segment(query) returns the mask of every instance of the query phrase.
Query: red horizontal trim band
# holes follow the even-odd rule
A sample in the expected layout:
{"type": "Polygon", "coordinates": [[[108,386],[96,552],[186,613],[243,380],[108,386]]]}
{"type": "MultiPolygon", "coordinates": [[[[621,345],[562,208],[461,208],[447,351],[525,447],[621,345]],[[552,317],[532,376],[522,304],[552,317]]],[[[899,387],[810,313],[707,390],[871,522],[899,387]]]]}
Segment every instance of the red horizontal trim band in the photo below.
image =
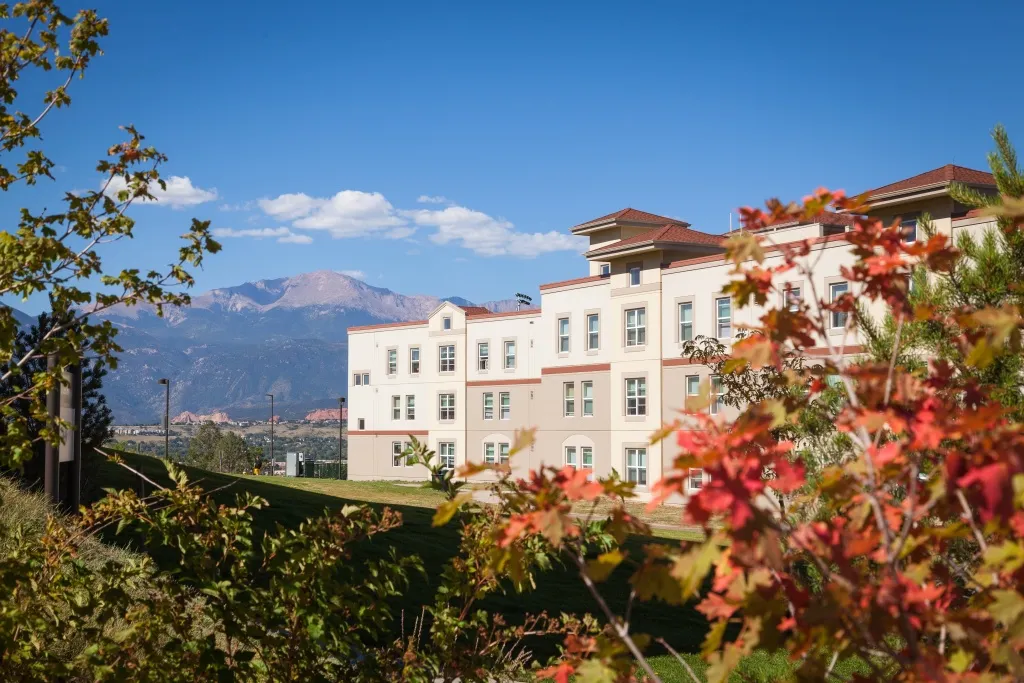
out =
{"type": "Polygon", "coordinates": [[[595,275],[585,277],[550,283],[540,285],[539,290],[544,291],[544,290],[577,284],[581,284],[609,279],[609,275],[595,275]]]}
{"type": "Polygon", "coordinates": [[[374,431],[360,430],[349,430],[348,436],[428,436],[428,430],[378,430],[374,431]]]}
{"type": "Polygon", "coordinates": [[[467,387],[494,386],[523,385],[528,384],[537,384],[541,383],[541,378],[521,378],[517,379],[475,380],[466,382],[467,387]]]}
{"type": "Polygon", "coordinates": [[[347,328],[348,332],[400,327],[425,325],[429,322],[426,320],[419,320],[417,321],[408,321],[376,324],[360,326],[356,326],[347,328]]]}
{"type": "Polygon", "coordinates": [[[594,364],[550,367],[542,368],[541,373],[542,375],[575,373],[596,372],[610,371],[610,363],[604,363],[602,364],[594,364]]]}
{"type": "Polygon", "coordinates": [[[489,319],[510,317],[539,315],[541,312],[541,308],[527,308],[516,311],[483,313],[467,315],[467,320],[472,321],[485,320],[489,319]]]}

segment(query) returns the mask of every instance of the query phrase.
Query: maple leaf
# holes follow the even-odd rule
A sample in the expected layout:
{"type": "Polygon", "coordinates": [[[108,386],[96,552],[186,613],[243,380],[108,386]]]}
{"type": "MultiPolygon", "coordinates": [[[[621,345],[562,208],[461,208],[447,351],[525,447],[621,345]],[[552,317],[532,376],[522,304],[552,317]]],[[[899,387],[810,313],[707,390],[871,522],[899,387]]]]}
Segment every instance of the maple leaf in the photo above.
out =
{"type": "Polygon", "coordinates": [[[620,550],[615,549],[608,552],[601,554],[587,562],[587,573],[590,578],[596,582],[602,582],[607,579],[614,570],[623,560],[625,556],[620,550]]]}
{"type": "Polygon", "coordinates": [[[574,666],[567,662],[562,661],[557,664],[537,671],[535,676],[539,680],[552,680],[556,683],[570,683],[571,678],[576,670],[574,666]]]}
{"type": "Polygon", "coordinates": [[[978,467],[970,470],[957,480],[957,485],[966,489],[976,484],[980,486],[984,504],[980,509],[981,519],[986,522],[1001,512],[1012,495],[1012,490],[1009,485],[1009,474],[1006,463],[998,462],[982,467],[978,467]]]}

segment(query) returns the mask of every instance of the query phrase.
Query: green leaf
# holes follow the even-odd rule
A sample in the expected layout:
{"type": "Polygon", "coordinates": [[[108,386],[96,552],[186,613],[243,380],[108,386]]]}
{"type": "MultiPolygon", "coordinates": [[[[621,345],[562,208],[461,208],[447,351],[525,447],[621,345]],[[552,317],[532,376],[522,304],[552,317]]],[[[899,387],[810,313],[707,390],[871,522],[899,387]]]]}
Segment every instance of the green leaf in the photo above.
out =
{"type": "Polygon", "coordinates": [[[576,680],[582,683],[615,683],[617,676],[616,672],[605,665],[601,660],[595,659],[587,659],[579,665],[576,671],[576,680]]]}
{"type": "Polygon", "coordinates": [[[618,549],[614,549],[599,556],[587,562],[587,574],[594,582],[601,582],[605,581],[620,563],[625,559],[625,555],[618,549]]]}
{"type": "Polygon", "coordinates": [[[439,505],[433,518],[432,525],[435,527],[444,526],[449,522],[461,506],[472,499],[472,494],[468,492],[464,492],[459,494],[453,499],[444,502],[439,505]]]}
{"type": "Polygon", "coordinates": [[[1008,627],[1015,623],[1024,611],[1024,596],[1014,590],[996,590],[992,592],[995,601],[990,605],[989,610],[993,617],[999,622],[1008,627]]]}

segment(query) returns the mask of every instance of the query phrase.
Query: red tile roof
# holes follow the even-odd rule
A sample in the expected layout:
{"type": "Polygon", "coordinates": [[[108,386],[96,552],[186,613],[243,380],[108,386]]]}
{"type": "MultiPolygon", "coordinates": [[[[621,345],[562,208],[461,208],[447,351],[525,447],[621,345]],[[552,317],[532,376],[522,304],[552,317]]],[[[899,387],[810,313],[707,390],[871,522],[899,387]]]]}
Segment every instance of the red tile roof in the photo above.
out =
{"type": "Polygon", "coordinates": [[[349,333],[361,331],[399,327],[405,327],[427,325],[429,321],[425,320],[417,320],[415,321],[406,321],[386,323],[382,323],[350,327],[346,329],[349,333]]]}
{"type": "Polygon", "coordinates": [[[659,225],[670,224],[685,226],[691,225],[684,221],[658,215],[642,211],[627,207],[627,208],[612,213],[586,222],[572,227],[573,231],[612,221],[632,223],[647,223],[659,225]]]}
{"type": "Polygon", "coordinates": [[[991,173],[951,164],[946,165],[872,190],[866,194],[873,196],[903,191],[908,191],[942,183],[957,182],[978,185],[995,185],[995,180],[991,173]]]}
{"type": "Polygon", "coordinates": [[[488,309],[480,306],[457,306],[461,309],[468,315],[475,315],[488,314],[492,312],[488,309]]]}
{"type": "Polygon", "coordinates": [[[603,280],[608,280],[610,276],[604,275],[595,275],[578,278],[539,285],[539,289],[542,290],[551,289],[559,287],[598,281],[603,280]]]}
{"type": "Polygon", "coordinates": [[[466,317],[474,321],[508,317],[523,316],[537,315],[541,312],[540,308],[524,308],[517,311],[499,312],[489,312],[485,314],[468,314],[466,317]]]}
{"type": "Polygon", "coordinates": [[[803,221],[794,220],[782,221],[768,225],[763,229],[789,227],[800,225],[820,224],[829,225],[836,225],[853,226],[855,223],[856,216],[852,214],[842,214],[825,211],[815,216],[813,220],[803,221]]]}
{"type": "Polygon", "coordinates": [[[622,249],[637,246],[666,243],[691,245],[695,244],[719,246],[725,237],[721,235],[714,235],[698,231],[676,224],[669,224],[656,229],[650,230],[587,253],[589,257],[618,251],[622,249]]]}

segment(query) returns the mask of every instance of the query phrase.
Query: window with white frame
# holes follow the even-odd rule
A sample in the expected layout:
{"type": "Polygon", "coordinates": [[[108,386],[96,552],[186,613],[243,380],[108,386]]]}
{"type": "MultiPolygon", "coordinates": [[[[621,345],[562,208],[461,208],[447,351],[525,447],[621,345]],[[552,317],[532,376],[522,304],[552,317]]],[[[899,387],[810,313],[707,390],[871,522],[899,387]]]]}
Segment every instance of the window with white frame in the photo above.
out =
{"type": "Polygon", "coordinates": [[[362,383],[365,387],[366,386],[370,385],[370,374],[368,373],[363,373],[362,376],[362,383]]]}
{"type": "Polygon", "coordinates": [[[438,453],[440,465],[448,469],[455,469],[455,443],[444,441],[438,443],[438,453]]]}
{"type": "MultiPolygon", "coordinates": [[[[849,291],[849,283],[845,282],[834,282],[829,285],[829,292],[830,302],[835,302],[849,291]]],[[[847,313],[843,311],[831,311],[830,320],[832,329],[841,328],[845,328],[847,321],[847,313]]]]}
{"type": "Polygon", "coordinates": [[[635,264],[629,266],[628,270],[629,278],[629,286],[633,287],[641,285],[641,266],[635,264]]]}
{"type": "Polygon", "coordinates": [[[442,318],[442,326],[443,330],[448,330],[452,329],[452,319],[449,315],[442,318]]]}
{"type": "Polygon", "coordinates": [[[558,353],[568,353],[570,349],[569,338],[570,340],[569,317],[558,318],[557,324],[558,334],[558,353]]]}
{"type": "Polygon", "coordinates": [[[593,448],[588,446],[583,446],[581,449],[581,465],[583,469],[592,471],[594,467],[593,458],[593,448]]]}
{"type": "Polygon", "coordinates": [[[687,399],[694,398],[699,395],[700,387],[699,389],[700,381],[699,375],[690,375],[685,377],[685,390],[687,399]]]}
{"type": "Polygon", "coordinates": [[[566,382],[563,386],[564,412],[564,416],[571,417],[575,415],[575,386],[573,382],[566,382]]]}
{"type": "Polygon", "coordinates": [[[693,302],[683,302],[678,305],[679,327],[679,342],[693,341],[693,302]]]}
{"type": "Polygon", "coordinates": [[[712,401],[710,407],[710,413],[715,416],[721,412],[723,405],[721,398],[724,393],[722,378],[719,376],[713,376],[711,379],[711,397],[712,401]]]}
{"type": "Polygon", "coordinates": [[[626,480],[641,486],[647,486],[647,448],[626,448],[626,480]]]}
{"type": "Polygon", "coordinates": [[[483,419],[490,420],[494,418],[494,395],[490,392],[485,392],[483,395],[483,419]]]}
{"type": "Polygon", "coordinates": [[[732,337],[732,322],[731,301],[731,297],[721,297],[716,299],[716,336],[720,339],[727,339],[732,337]]]}
{"type": "Polygon", "coordinates": [[[599,314],[595,313],[587,314],[587,350],[599,350],[599,314]]]}
{"type": "Polygon", "coordinates": [[[916,241],[917,237],[918,219],[915,217],[901,220],[901,229],[903,241],[908,243],[912,243],[916,241]]]}
{"type": "Polygon", "coordinates": [[[510,443],[499,443],[499,458],[500,464],[506,464],[509,462],[510,454],[510,443]]]}
{"type": "Polygon", "coordinates": [[[564,454],[564,464],[574,468],[578,467],[577,456],[577,450],[575,446],[566,446],[564,454]]]}
{"type": "Polygon", "coordinates": [[[510,419],[511,403],[510,396],[510,392],[499,392],[499,419],[504,420],[510,419]]]}
{"type": "Polygon", "coordinates": [[[630,378],[625,380],[626,392],[626,416],[639,416],[646,415],[646,378],[630,378]]]}
{"type": "Polygon", "coordinates": [[[401,396],[396,395],[392,397],[391,401],[392,415],[392,420],[401,420],[401,396]]]}
{"type": "Polygon", "coordinates": [[[406,395],[406,419],[411,420],[415,419],[415,395],[406,395]]]}
{"type": "Polygon", "coordinates": [[[478,370],[484,371],[488,370],[489,364],[489,343],[485,342],[480,342],[478,345],[478,370]]]}
{"type": "Polygon", "coordinates": [[[393,461],[393,467],[400,467],[405,465],[405,459],[403,455],[403,448],[401,442],[396,441],[392,443],[393,461]]]}
{"type": "Polygon", "coordinates": [[[601,264],[600,269],[600,276],[608,276],[611,272],[611,268],[610,264],[604,263],[606,264],[601,264]]]}
{"type": "Polygon", "coordinates": [[[704,471],[700,468],[689,468],[689,489],[693,491],[699,490],[702,488],[704,481],[704,471]]]}
{"type": "Polygon", "coordinates": [[[387,375],[395,375],[397,371],[398,360],[397,355],[397,349],[389,349],[387,352],[387,375]]]}
{"type": "Polygon", "coordinates": [[[504,369],[514,369],[516,366],[516,345],[515,341],[504,341],[504,369]]]}
{"type": "Polygon", "coordinates": [[[415,375],[419,374],[420,370],[420,351],[419,347],[412,347],[409,352],[410,354],[410,374],[415,375]]]}
{"type": "Polygon", "coordinates": [[[455,393],[444,393],[439,395],[439,419],[443,421],[451,421],[455,419],[455,393]]]}
{"type": "Polygon", "coordinates": [[[592,417],[594,414],[594,392],[593,381],[581,381],[582,409],[582,415],[585,417],[592,417]]]}
{"type": "Polygon", "coordinates": [[[360,386],[362,383],[362,375],[359,373],[355,373],[353,376],[353,386],[360,386]]]}
{"type": "Polygon", "coordinates": [[[455,345],[443,345],[439,347],[439,372],[455,372],[455,345]]]}
{"type": "Polygon", "coordinates": [[[490,464],[495,464],[495,444],[492,442],[488,442],[484,444],[484,451],[483,458],[485,463],[490,464]]]}
{"type": "Polygon", "coordinates": [[[365,430],[365,418],[359,418],[357,422],[358,428],[358,430],[365,430]]]}
{"type": "Polygon", "coordinates": [[[802,300],[802,288],[798,286],[787,286],[784,292],[784,304],[787,311],[794,312],[798,311],[802,300]]]}
{"type": "Polygon", "coordinates": [[[628,347],[645,345],[646,341],[646,308],[637,308],[625,310],[625,334],[626,332],[625,345],[628,347]]]}

